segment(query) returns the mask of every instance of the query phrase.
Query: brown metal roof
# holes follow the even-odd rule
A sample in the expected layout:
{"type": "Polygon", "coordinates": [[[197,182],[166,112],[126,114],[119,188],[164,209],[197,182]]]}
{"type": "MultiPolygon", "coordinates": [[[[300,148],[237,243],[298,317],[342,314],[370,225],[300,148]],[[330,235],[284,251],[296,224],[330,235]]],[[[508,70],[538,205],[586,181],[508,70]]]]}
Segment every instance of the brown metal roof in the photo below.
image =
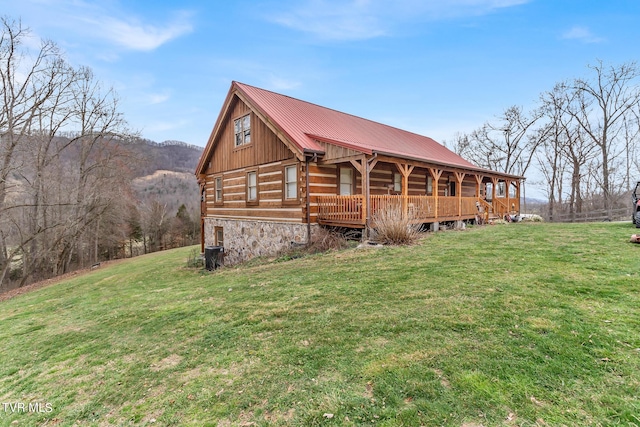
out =
{"type": "Polygon", "coordinates": [[[431,138],[334,110],[234,81],[235,86],[258,106],[268,117],[272,118],[302,151],[322,151],[322,147],[314,140],[319,140],[343,146],[366,153],[376,152],[393,156],[422,160],[467,168],[478,169],[478,167],[467,161],[431,138]]]}
{"type": "MultiPolygon", "coordinates": [[[[230,96],[237,91],[249,104],[283,132],[286,137],[302,152],[325,152],[319,141],[345,147],[367,154],[377,153],[405,159],[415,160],[508,176],[507,174],[487,170],[474,165],[431,138],[307,102],[287,96],[234,81],[232,85],[226,103],[230,102],[230,96]]],[[[203,159],[209,155],[210,146],[197,169],[203,168],[203,159]]]]}

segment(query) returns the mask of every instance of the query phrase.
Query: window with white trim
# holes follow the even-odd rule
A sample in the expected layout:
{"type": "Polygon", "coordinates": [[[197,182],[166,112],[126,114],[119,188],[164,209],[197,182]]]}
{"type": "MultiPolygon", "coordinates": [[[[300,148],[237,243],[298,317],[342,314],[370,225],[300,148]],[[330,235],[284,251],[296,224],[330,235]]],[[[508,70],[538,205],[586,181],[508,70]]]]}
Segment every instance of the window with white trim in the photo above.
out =
{"type": "Polygon", "coordinates": [[[399,192],[402,191],[402,178],[400,173],[394,173],[394,187],[393,187],[395,192],[399,192]]]}
{"type": "Polygon", "coordinates": [[[339,195],[353,195],[353,169],[349,168],[340,168],[339,185],[339,195]]]}
{"type": "Polygon", "coordinates": [[[433,195],[433,179],[429,174],[427,177],[427,182],[426,195],[431,196],[433,195]]]}
{"type": "Polygon", "coordinates": [[[249,114],[234,120],[235,144],[236,148],[237,147],[251,143],[250,117],[249,114]]]}
{"type": "Polygon", "coordinates": [[[222,181],[223,183],[222,177],[216,177],[215,180],[215,201],[217,202],[221,202],[222,200],[222,181]]]}
{"type": "Polygon", "coordinates": [[[247,201],[257,201],[257,172],[248,172],[247,175],[247,201]]]}
{"type": "Polygon", "coordinates": [[[285,199],[297,199],[298,194],[297,193],[297,165],[294,165],[285,167],[285,199]]]}

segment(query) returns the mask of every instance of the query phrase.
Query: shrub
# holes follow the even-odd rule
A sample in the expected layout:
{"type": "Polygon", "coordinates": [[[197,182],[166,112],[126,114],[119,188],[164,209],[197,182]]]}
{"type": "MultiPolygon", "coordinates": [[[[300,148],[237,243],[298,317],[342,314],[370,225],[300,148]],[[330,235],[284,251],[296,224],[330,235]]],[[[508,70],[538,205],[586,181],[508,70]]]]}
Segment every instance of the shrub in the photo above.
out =
{"type": "Polygon", "coordinates": [[[348,242],[344,234],[336,230],[319,227],[312,234],[309,249],[310,253],[325,252],[331,250],[345,249],[348,245],[348,242]]]}
{"type": "Polygon", "coordinates": [[[411,211],[404,215],[400,206],[391,206],[387,208],[379,210],[373,215],[373,222],[375,233],[375,238],[380,244],[405,245],[413,243],[419,237],[421,224],[414,221],[415,218],[411,211]]]}
{"type": "Polygon", "coordinates": [[[319,227],[312,232],[310,244],[295,243],[290,247],[279,252],[276,261],[286,261],[302,257],[307,255],[325,252],[347,248],[349,243],[345,235],[338,230],[323,228],[325,227],[319,227]]]}
{"type": "Polygon", "coordinates": [[[202,257],[197,249],[192,249],[189,253],[187,260],[187,267],[190,268],[200,268],[204,267],[204,262],[203,257],[202,257]]]}

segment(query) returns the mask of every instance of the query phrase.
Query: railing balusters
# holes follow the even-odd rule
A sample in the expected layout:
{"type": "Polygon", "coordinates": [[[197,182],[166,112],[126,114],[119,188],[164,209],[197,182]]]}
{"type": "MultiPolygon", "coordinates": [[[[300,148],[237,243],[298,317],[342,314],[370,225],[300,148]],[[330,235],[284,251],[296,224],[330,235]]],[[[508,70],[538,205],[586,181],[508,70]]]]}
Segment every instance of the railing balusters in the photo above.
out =
{"type": "MultiPolygon", "coordinates": [[[[318,220],[329,222],[358,224],[363,225],[365,221],[364,203],[364,195],[358,195],[344,196],[340,195],[317,196],[318,214],[318,220]]],[[[422,221],[427,222],[431,219],[436,218],[435,203],[435,197],[419,195],[404,196],[400,195],[371,195],[369,203],[371,219],[375,216],[376,212],[403,206],[404,198],[408,199],[406,205],[410,213],[416,221],[422,221]]],[[[476,204],[480,200],[476,197],[454,197],[439,196],[437,218],[458,218],[458,207],[461,202],[462,217],[474,217],[478,211],[476,204]]],[[[502,203],[497,211],[507,210],[507,206],[502,203]]],[[[482,203],[485,208],[488,204],[482,203]]]]}

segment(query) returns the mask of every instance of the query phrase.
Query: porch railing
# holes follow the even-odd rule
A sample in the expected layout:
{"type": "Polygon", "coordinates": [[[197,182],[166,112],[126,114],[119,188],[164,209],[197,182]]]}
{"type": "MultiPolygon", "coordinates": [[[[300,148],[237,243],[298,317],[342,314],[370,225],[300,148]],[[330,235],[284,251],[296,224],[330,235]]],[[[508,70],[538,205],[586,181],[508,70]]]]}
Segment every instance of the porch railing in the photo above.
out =
{"type": "Polygon", "coordinates": [[[364,224],[364,219],[363,204],[364,196],[360,195],[352,195],[348,196],[336,195],[330,195],[326,196],[318,196],[318,219],[325,221],[339,223],[345,223],[364,224]]]}
{"type": "MultiPolygon", "coordinates": [[[[378,210],[402,209],[411,214],[415,221],[429,222],[441,218],[453,219],[458,218],[473,218],[478,211],[477,207],[478,197],[438,197],[436,211],[436,198],[432,196],[374,195],[370,195],[370,214],[372,220],[378,210]]],[[[317,197],[318,211],[318,220],[323,222],[354,224],[365,225],[364,197],[361,195],[345,196],[329,195],[317,197]]]]}

